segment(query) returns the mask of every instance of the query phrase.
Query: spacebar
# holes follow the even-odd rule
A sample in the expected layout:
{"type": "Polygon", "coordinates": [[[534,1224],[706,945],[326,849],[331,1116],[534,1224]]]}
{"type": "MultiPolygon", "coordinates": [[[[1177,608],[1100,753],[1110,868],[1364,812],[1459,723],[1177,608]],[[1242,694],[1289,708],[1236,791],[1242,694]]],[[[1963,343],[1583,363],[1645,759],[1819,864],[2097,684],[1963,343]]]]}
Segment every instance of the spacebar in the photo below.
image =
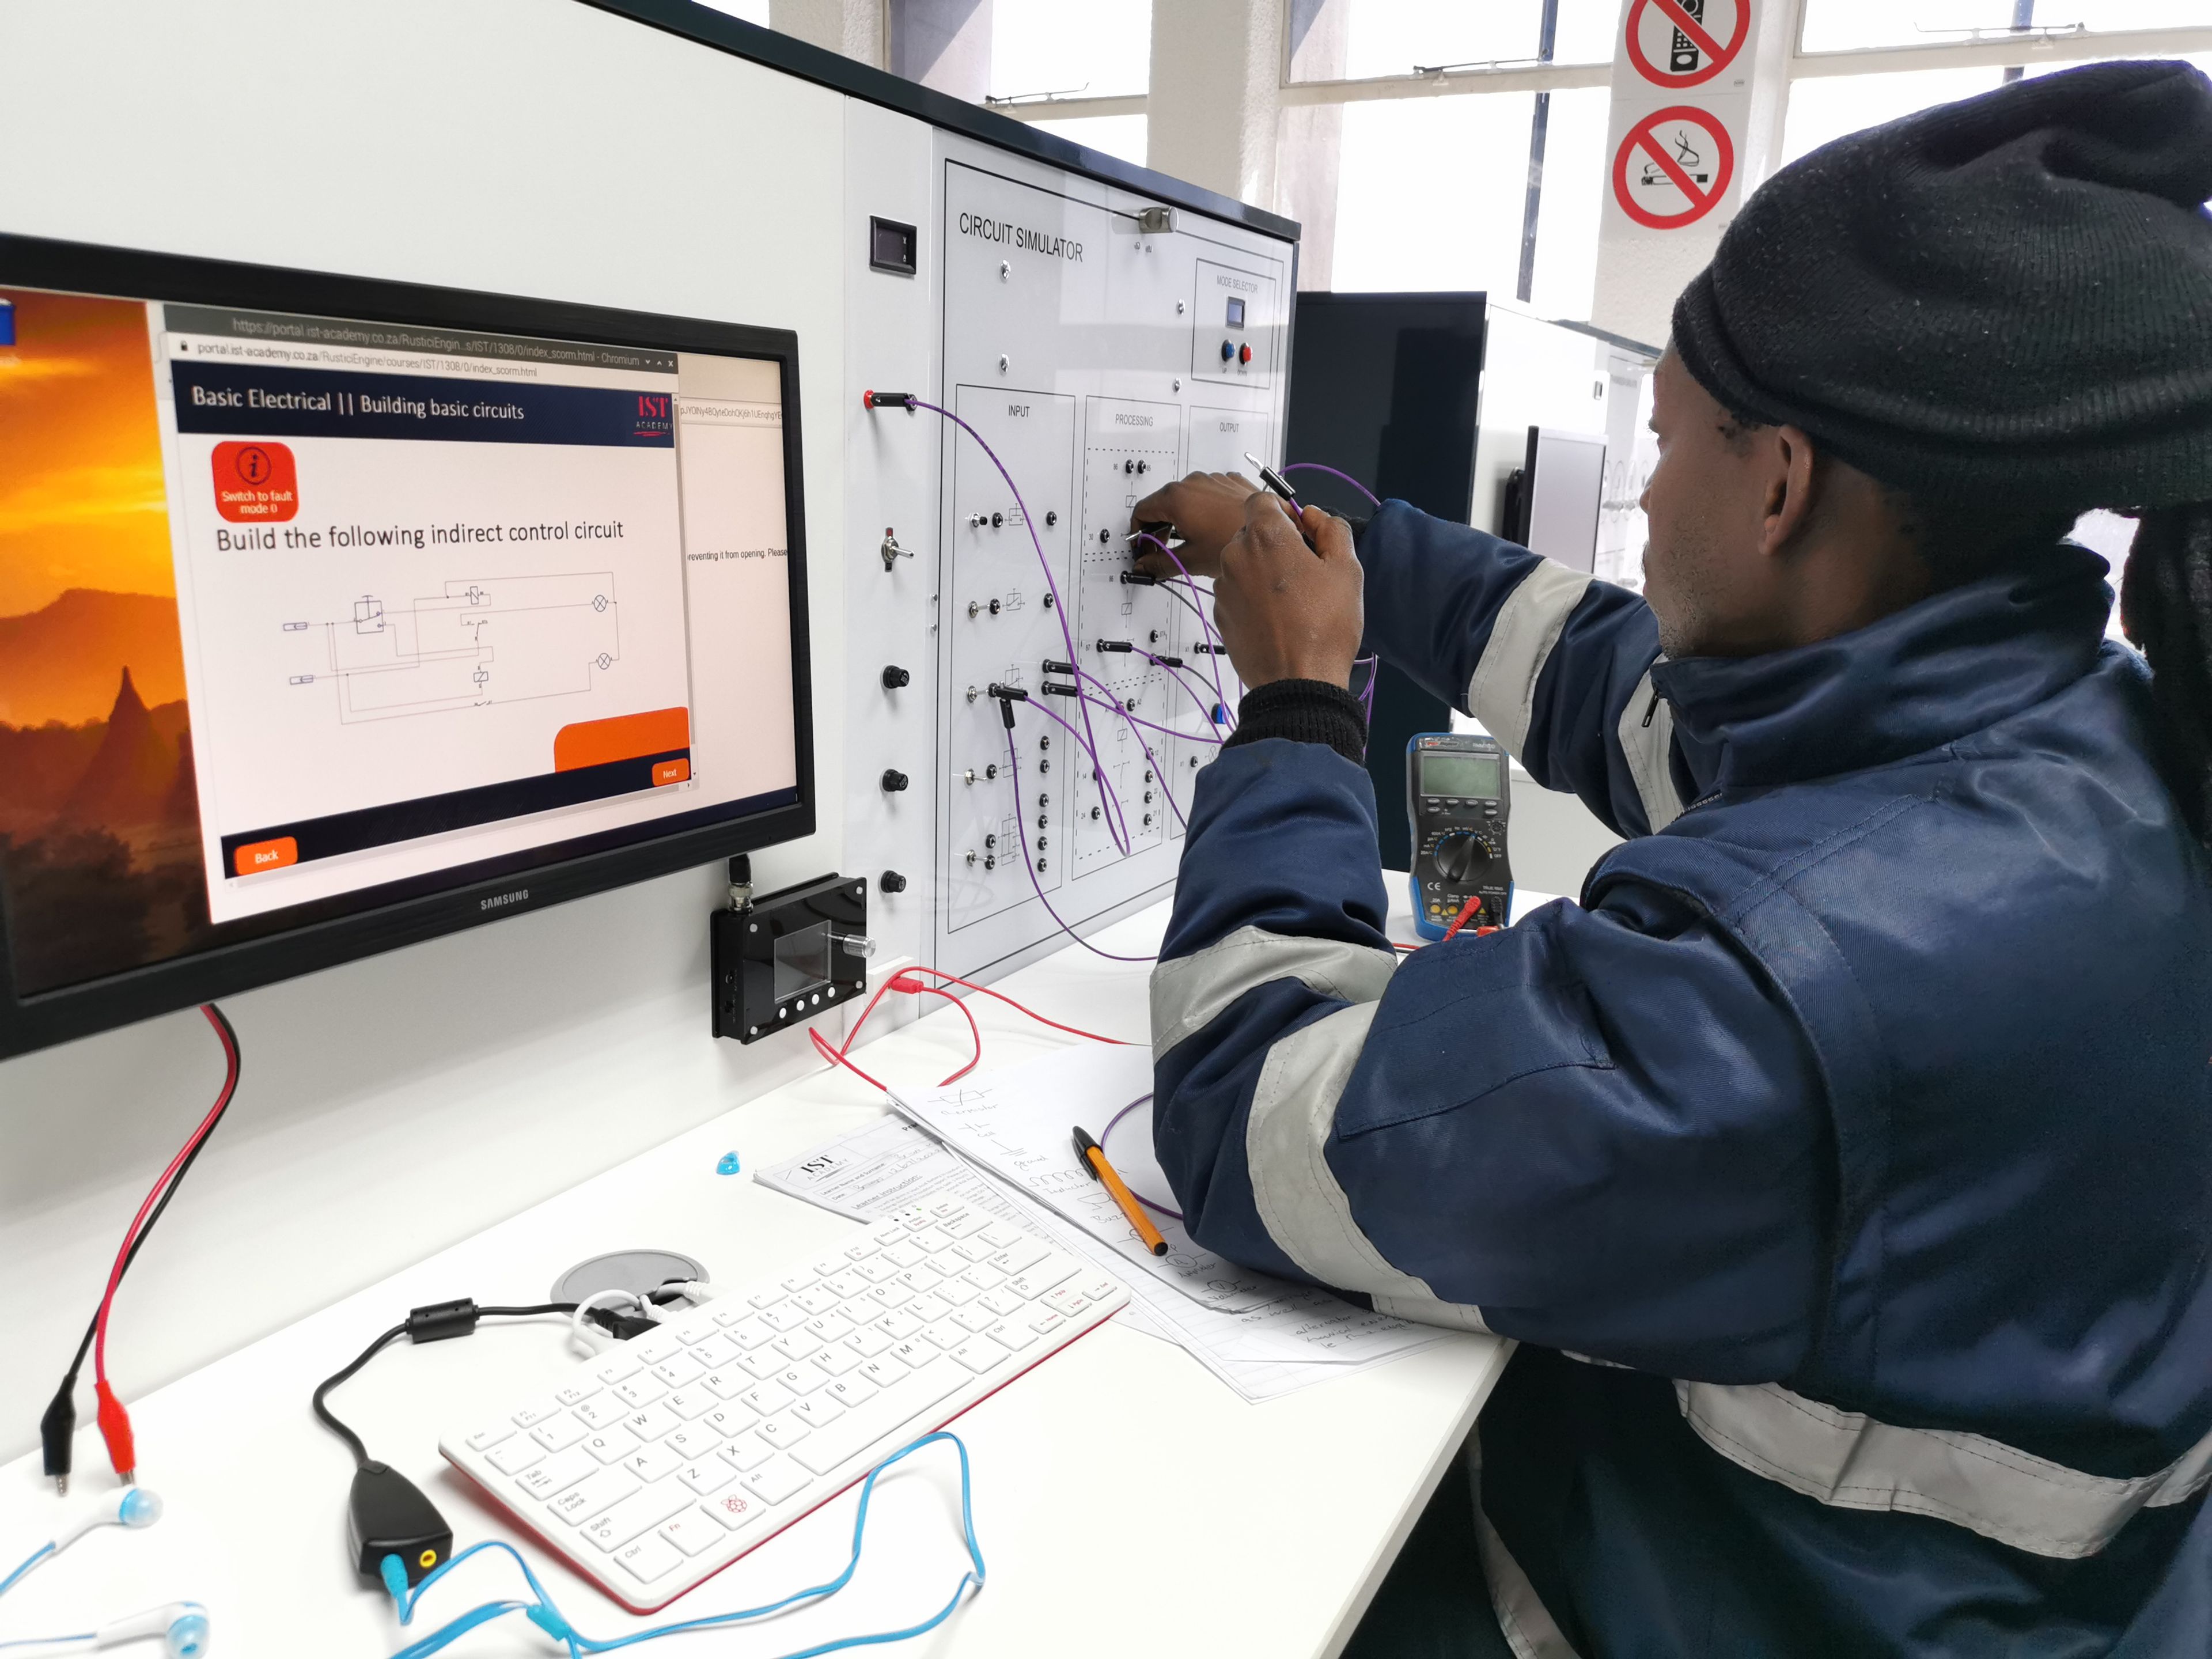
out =
{"type": "Polygon", "coordinates": [[[789,1455],[812,1474],[823,1475],[878,1442],[919,1419],[932,1406],[957,1391],[971,1375],[952,1359],[941,1357],[917,1370],[897,1385],[852,1408],[830,1425],[809,1434],[789,1455]]]}

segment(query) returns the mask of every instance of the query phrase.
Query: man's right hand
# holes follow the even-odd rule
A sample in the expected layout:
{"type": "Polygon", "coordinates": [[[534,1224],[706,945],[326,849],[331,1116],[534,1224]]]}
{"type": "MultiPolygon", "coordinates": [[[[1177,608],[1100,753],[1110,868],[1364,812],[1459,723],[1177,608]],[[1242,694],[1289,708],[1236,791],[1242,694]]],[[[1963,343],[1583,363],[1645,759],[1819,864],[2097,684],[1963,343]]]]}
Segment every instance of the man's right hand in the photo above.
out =
{"type": "MultiPolygon", "coordinates": [[[[1192,575],[1212,578],[1220,573],[1222,548],[1245,527],[1249,501],[1262,487],[1238,475],[1195,472],[1146,496],[1133,509],[1132,531],[1145,522],[1165,521],[1173,525],[1183,539],[1175,556],[1192,575]]],[[[1136,544],[1138,569],[1158,579],[1168,579],[1181,574],[1171,559],[1147,544],[1136,544]]]]}

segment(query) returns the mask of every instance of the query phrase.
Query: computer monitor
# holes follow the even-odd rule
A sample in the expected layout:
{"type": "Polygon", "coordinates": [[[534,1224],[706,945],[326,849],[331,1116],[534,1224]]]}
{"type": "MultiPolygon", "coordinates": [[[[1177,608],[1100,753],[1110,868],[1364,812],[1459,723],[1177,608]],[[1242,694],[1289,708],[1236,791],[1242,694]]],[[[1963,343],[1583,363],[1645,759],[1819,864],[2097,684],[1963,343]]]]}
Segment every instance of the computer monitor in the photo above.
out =
{"type": "Polygon", "coordinates": [[[1520,533],[1510,538],[1544,556],[1587,573],[1594,568],[1597,529],[1603,494],[1607,442],[1601,434],[1528,427],[1526,460],[1516,483],[1510,483],[1520,533]]]}
{"type": "Polygon", "coordinates": [[[787,331],[0,236],[0,1054],[17,1052],[435,934],[811,832],[814,823],[796,342],[787,331]]]}

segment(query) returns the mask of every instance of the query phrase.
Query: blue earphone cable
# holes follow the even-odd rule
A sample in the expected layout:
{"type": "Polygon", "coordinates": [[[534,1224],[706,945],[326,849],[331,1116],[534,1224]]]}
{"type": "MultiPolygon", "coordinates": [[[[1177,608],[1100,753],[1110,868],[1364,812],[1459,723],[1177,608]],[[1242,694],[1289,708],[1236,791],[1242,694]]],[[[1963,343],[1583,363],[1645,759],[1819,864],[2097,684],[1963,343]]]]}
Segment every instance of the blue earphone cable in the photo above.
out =
{"type": "MultiPolygon", "coordinates": [[[[0,1595],[4,1595],[43,1560],[55,1553],[56,1545],[51,1541],[34,1552],[4,1577],[0,1579],[0,1595]]],[[[75,1638],[62,1638],[56,1640],[71,1640],[75,1638]]],[[[5,1644],[1,1645],[21,1645],[25,1644],[5,1644]]]]}
{"type": "Polygon", "coordinates": [[[96,1632],[36,1638],[25,1638],[0,1642],[0,1650],[25,1647],[44,1647],[76,1643],[90,1643],[96,1639],[96,1632]]]}
{"type": "Polygon", "coordinates": [[[456,1553],[409,1590],[398,1557],[386,1557],[381,1569],[401,1626],[409,1626],[422,1595],[459,1564],[488,1550],[512,1556],[532,1593],[532,1600],[506,1600],[482,1604],[399,1651],[393,1659],[426,1659],[476,1626],[518,1611],[565,1645],[572,1659],[587,1653],[604,1653],[676,1633],[726,1626],[769,1616],[799,1603],[833,1595],[849,1582],[860,1565],[871,1499],[878,1479],[895,1464],[935,1441],[950,1442],[960,1458],[963,1536],[972,1565],[945,1605],[929,1619],[902,1629],[840,1638],[781,1656],[785,1659],[812,1659],[837,1650],[902,1641],[931,1631],[951,1616],[971,1587],[981,1591],[987,1571],[973,1526],[971,1468],[965,1443],[949,1431],[938,1431],[917,1438],[875,1466],[863,1485],[855,1518],[852,1553],[847,1566],[832,1579],[761,1607],[687,1620],[611,1639],[586,1638],[568,1624],[519,1552],[502,1540],[488,1540],[456,1553]]]}

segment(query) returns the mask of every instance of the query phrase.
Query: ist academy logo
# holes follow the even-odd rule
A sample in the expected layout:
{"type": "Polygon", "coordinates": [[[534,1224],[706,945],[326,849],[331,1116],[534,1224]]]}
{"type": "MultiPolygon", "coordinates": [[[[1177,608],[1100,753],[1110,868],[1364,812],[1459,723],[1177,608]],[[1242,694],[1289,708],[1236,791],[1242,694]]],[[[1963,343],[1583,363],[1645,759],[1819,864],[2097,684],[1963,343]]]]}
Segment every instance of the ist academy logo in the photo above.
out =
{"type": "Polygon", "coordinates": [[[634,435],[640,438],[665,438],[673,434],[672,398],[666,394],[640,393],[635,395],[634,435]]]}

